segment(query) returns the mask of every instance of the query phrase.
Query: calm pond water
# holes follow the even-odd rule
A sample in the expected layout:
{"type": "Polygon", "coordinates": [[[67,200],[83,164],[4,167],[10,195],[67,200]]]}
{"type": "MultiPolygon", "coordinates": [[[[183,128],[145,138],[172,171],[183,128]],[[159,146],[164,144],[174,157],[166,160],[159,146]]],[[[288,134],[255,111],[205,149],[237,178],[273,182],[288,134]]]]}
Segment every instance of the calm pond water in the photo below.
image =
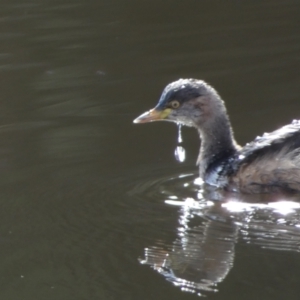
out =
{"type": "Polygon", "coordinates": [[[186,150],[186,160],[181,164],[173,157],[177,143],[177,128],[172,124],[133,125],[132,120],[139,114],[155,105],[164,86],[171,81],[183,77],[202,78],[215,86],[226,102],[238,142],[243,144],[261,133],[275,129],[300,116],[299,54],[300,50],[299,1],[240,1],[233,2],[190,0],[143,1],[45,0],[0,0],[0,97],[1,101],[0,120],[0,243],[0,299],[78,300],[85,299],[200,299],[202,294],[208,299],[300,299],[300,197],[289,198],[278,195],[271,198],[262,196],[248,197],[202,194],[195,182],[197,175],[196,161],[199,145],[195,130],[183,128],[183,145],[186,150]]]}

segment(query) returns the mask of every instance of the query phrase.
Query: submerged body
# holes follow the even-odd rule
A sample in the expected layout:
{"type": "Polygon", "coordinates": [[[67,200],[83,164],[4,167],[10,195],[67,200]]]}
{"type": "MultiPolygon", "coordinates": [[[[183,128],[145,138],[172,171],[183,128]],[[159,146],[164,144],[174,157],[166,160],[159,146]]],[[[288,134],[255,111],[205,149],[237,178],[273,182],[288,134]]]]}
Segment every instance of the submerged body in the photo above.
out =
{"type": "Polygon", "coordinates": [[[241,148],[235,141],[227,112],[223,101],[215,89],[203,81],[194,79],[181,79],[168,85],[164,90],[156,107],[135,119],[133,123],[143,123],[162,120],[175,122],[187,126],[194,127],[198,130],[201,141],[200,151],[197,163],[199,167],[200,177],[207,184],[230,191],[248,193],[285,192],[300,192],[300,121],[295,121],[271,133],[267,133],[241,148]]]}

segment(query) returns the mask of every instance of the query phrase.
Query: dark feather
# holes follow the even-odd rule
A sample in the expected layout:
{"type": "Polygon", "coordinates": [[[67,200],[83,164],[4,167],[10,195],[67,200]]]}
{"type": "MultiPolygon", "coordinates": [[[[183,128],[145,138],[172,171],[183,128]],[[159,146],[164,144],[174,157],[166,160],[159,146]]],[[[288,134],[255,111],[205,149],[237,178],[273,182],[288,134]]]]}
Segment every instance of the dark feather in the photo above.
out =
{"type": "Polygon", "coordinates": [[[233,175],[230,181],[230,186],[244,192],[271,192],[279,190],[294,191],[300,191],[300,121],[295,121],[271,133],[265,133],[262,137],[258,137],[252,142],[248,144],[235,154],[234,162],[231,164],[233,175]]]}

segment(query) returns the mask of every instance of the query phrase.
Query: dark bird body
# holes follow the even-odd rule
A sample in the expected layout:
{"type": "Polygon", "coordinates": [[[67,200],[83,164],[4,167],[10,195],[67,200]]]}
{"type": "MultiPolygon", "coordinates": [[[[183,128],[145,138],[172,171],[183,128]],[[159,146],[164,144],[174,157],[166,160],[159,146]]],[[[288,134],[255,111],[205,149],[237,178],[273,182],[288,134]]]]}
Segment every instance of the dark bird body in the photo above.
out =
{"type": "Polygon", "coordinates": [[[199,167],[200,177],[207,184],[230,191],[247,193],[300,192],[300,121],[295,120],[290,124],[270,133],[265,133],[262,137],[258,137],[252,142],[241,147],[236,143],[224,103],[215,89],[203,81],[194,79],[181,79],[166,86],[156,107],[135,119],[134,123],[143,123],[162,120],[170,121],[197,128],[201,141],[200,151],[197,163],[199,167]]]}

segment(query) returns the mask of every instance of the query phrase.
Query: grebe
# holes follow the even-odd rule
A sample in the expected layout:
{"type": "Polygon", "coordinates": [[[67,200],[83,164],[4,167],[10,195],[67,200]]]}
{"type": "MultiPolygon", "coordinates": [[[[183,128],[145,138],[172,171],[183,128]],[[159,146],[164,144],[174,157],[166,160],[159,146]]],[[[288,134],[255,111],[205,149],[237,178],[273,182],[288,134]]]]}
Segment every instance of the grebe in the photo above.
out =
{"type": "Polygon", "coordinates": [[[158,103],[155,108],[135,118],[134,123],[144,123],[163,120],[197,128],[201,141],[200,152],[197,162],[199,166],[200,178],[207,184],[230,191],[248,193],[296,192],[300,192],[300,121],[295,120],[290,124],[270,133],[267,133],[242,147],[236,143],[228,115],[223,101],[215,89],[204,81],[195,79],[180,79],[167,85],[164,90],[158,103]]]}

